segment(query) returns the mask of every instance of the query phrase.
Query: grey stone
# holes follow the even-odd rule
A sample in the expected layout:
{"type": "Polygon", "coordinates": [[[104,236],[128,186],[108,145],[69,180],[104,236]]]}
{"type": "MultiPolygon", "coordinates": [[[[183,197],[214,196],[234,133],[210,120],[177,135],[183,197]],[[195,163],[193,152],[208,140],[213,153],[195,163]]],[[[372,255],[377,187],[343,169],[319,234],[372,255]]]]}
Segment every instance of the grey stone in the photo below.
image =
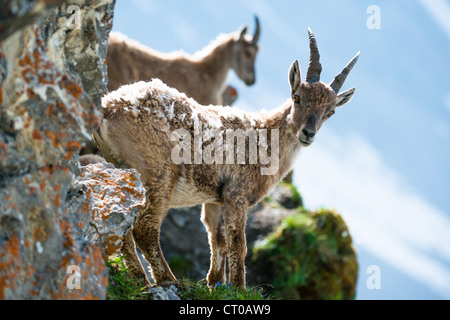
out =
{"type": "Polygon", "coordinates": [[[175,286],[171,285],[170,287],[162,287],[158,286],[156,287],[152,287],[148,290],[153,294],[153,300],[182,300],[178,296],[177,294],[178,290],[175,286]]]}
{"type": "MultiPolygon", "coordinates": [[[[104,299],[106,295],[107,271],[100,248],[77,233],[77,223],[70,211],[66,196],[79,171],[77,155],[80,149],[100,123],[101,111],[99,99],[104,90],[107,79],[104,62],[108,37],[111,26],[114,0],[73,0],[72,4],[78,6],[82,22],[77,30],[67,23],[71,16],[64,1],[7,0],[0,3],[0,267],[0,299],[104,299]]],[[[83,192],[81,185],[77,192],[83,192]]]]}

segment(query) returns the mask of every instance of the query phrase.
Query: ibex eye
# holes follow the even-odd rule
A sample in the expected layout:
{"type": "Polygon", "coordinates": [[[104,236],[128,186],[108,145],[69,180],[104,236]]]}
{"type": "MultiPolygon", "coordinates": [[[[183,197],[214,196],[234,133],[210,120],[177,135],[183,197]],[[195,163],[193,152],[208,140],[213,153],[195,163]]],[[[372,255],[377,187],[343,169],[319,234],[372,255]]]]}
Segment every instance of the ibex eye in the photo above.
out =
{"type": "Polygon", "coordinates": [[[334,115],[335,113],[335,111],[333,111],[329,112],[326,116],[328,118],[334,115]]]}
{"type": "Polygon", "coordinates": [[[300,101],[300,99],[298,95],[294,95],[292,98],[292,99],[295,103],[299,103],[300,101]]]}

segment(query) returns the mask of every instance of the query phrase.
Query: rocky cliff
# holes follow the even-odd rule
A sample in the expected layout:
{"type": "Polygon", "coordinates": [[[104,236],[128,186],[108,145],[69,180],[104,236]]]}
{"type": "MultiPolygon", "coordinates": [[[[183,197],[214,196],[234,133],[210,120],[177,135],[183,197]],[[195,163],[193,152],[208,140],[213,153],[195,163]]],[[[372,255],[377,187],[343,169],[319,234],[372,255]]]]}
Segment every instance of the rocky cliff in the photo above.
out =
{"type": "Polygon", "coordinates": [[[102,258],[102,251],[98,246],[87,241],[77,230],[77,222],[69,209],[67,194],[75,178],[79,175],[78,152],[99,124],[101,115],[100,98],[105,90],[107,81],[105,61],[108,37],[112,24],[114,0],[73,1],[70,7],[63,1],[6,0],[0,3],[0,299],[104,299],[107,282],[107,270],[102,258]]]}

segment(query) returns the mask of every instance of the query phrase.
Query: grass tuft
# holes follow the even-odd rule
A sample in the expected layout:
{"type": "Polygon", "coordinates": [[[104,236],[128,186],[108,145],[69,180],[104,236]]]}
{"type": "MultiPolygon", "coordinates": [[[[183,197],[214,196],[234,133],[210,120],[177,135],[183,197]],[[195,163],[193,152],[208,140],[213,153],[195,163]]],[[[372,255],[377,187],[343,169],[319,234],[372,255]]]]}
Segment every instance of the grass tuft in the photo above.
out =
{"type": "Polygon", "coordinates": [[[109,272],[109,282],[106,299],[109,300],[152,300],[152,295],[147,289],[143,282],[133,277],[128,270],[123,261],[123,256],[113,256],[106,262],[109,272]]]}

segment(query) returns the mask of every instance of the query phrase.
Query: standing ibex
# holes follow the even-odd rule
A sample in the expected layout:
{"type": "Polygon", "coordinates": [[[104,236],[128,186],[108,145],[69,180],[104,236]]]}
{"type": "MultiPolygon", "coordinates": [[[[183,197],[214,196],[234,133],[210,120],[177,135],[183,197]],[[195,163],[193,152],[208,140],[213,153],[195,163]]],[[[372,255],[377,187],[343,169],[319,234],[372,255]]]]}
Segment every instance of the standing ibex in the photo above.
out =
{"type": "Polygon", "coordinates": [[[158,78],[168,85],[193,98],[199,103],[207,105],[211,104],[218,105],[223,104],[223,95],[229,70],[233,69],[241,80],[250,85],[255,83],[255,61],[258,50],[258,41],[260,34],[260,25],[258,19],[255,15],[256,28],[253,37],[247,34],[247,27],[243,27],[240,31],[221,35],[209,45],[199,52],[191,56],[182,52],[161,53],[142,45],[119,34],[111,33],[109,40],[107,57],[109,82],[108,83],[108,90],[115,90],[122,85],[144,80],[147,81],[154,78],[158,78]]]}
{"type": "MultiPolygon", "coordinates": [[[[152,276],[157,283],[176,280],[164,258],[159,243],[160,226],[169,208],[195,205],[203,202],[202,220],[207,230],[211,251],[211,264],[207,279],[210,287],[219,282],[225,283],[225,267],[227,255],[229,264],[229,281],[235,286],[245,286],[245,270],[244,261],[246,254],[245,226],[247,210],[265,196],[288,172],[300,146],[310,146],[323,122],[334,114],[336,107],[342,106],[352,98],[356,88],[338,94],[344,81],[358,59],[358,53],[329,86],[320,81],[321,65],[319,61],[319,53],[314,35],[308,30],[310,42],[310,62],[305,82],[302,83],[298,61],[294,62],[289,71],[289,81],[291,88],[291,98],[271,113],[250,113],[235,109],[217,106],[203,106],[157,80],[125,86],[103,98],[104,117],[100,132],[95,138],[104,157],[116,165],[135,168],[140,172],[142,181],[146,188],[147,206],[137,217],[132,233],[135,242],[151,265],[152,276]],[[243,140],[249,146],[237,164],[234,160],[241,154],[234,154],[234,133],[240,131],[244,136],[243,140]],[[259,146],[267,148],[268,154],[259,152],[259,163],[255,161],[255,150],[250,150],[252,139],[259,140],[259,146]],[[221,160],[221,151],[227,154],[226,164],[221,160]],[[213,141],[208,145],[201,145],[202,140],[213,141]],[[259,133],[252,135],[252,130],[259,133]]],[[[133,272],[141,277],[144,271],[136,257],[133,241],[129,232],[123,248],[133,272]]],[[[185,235],[188,242],[190,235],[185,235]]]]}

